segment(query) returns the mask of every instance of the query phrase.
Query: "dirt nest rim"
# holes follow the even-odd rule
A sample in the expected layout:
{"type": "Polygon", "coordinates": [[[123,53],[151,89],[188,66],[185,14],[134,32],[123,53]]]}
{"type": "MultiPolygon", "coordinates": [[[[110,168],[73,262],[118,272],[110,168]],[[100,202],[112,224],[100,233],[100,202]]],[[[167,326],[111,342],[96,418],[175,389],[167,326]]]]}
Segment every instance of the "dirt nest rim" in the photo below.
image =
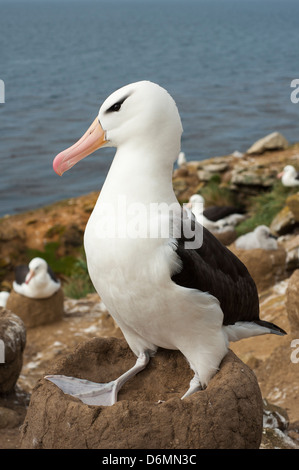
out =
{"type": "MultiPolygon", "coordinates": [[[[260,390],[254,373],[230,350],[222,362],[219,372],[214,376],[205,390],[198,392],[183,400],[180,398],[188,388],[189,382],[193,375],[186,360],[179,351],[170,351],[160,349],[147,368],[125,384],[119,395],[119,401],[111,407],[100,407],[85,405],[78,399],[65,394],[52,383],[44,379],[39,380],[33,392],[22,431],[21,448],[42,448],[47,449],[66,448],[121,449],[238,448],[258,448],[261,442],[263,405],[260,390]]],[[[135,357],[124,340],[115,338],[96,338],[78,346],[75,351],[57,362],[47,373],[63,374],[100,382],[106,382],[114,379],[134,364],[135,357]]]]}

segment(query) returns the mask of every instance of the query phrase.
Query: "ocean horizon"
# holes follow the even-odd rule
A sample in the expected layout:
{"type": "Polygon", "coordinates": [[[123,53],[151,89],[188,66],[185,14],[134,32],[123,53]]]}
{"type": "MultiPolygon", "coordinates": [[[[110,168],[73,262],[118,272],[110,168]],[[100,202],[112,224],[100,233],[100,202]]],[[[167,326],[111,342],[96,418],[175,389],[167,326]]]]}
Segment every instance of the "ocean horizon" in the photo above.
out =
{"type": "Polygon", "coordinates": [[[299,36],[299,3],[294,0],[193,0],[136,1],[46,0],[39,2],[32,0],[0,1],[0,79],[5,86],[4,98],[0,104],[0,144],[1,168],[0,177],[1,217],[37,208],[66,198],[79,196],[101,188],[113,158],[115,149],[102,149],[78,164],[61,178],[54,173],[52,163],[55,155],[75,142],[85,131],[96,116],[104,99],[116,89],[131,82],[142,80],[151,80],[166,88],[176,101],[183,124],[182,150],[188,160],[201,160],[238,151],[244,152],[258,139],[274,131],[281,132],[291,144],[298,141],[299,105],[291,101],[292,81],[299,78],[299,68],[297,47],[299,36]]]}

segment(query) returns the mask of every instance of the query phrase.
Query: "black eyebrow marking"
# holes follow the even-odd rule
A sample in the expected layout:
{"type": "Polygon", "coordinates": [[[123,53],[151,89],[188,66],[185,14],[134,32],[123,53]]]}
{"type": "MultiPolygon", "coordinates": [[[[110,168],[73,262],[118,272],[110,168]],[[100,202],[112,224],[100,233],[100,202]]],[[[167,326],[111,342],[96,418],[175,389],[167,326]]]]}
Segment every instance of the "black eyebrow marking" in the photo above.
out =
{"type": "Polygon", "coordinates": [[[115,103],[109,108],[104,112],[107,113],[116,112],[120,110],[121,106],[124,102],[130,95],[131,94],[128,94],[120,100],[115,103]]]}

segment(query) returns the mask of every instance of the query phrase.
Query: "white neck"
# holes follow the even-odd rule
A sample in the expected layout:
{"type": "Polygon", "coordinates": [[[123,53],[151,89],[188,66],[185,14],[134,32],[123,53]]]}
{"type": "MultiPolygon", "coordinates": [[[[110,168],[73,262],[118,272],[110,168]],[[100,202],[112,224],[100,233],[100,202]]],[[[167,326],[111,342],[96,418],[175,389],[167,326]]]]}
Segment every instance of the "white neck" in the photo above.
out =
{"type": "Polygon", "coordinates": [[[43,272],[39,272],[36,276],[33,277],[31,282],[32,282],[37,285],[47,284],[46,283],[48,282],[48,278],[47,273],[46,271],[41,271],[43,272]]]}
{"type": "Polygon", "coordinates": [[[143,203],[160,202],[170,203],[177,202],[173,189],[172,182],[173,163],[169,157],[169,149],[167,152],[160,148],[159,149],[147,148],[144,145],[140,148],[127,144],[121,146],[116,153],[99,198],[99,201],[110,202],[114,201],[119,196],[126,196],[129,202],[139,202],[143,203]]]}

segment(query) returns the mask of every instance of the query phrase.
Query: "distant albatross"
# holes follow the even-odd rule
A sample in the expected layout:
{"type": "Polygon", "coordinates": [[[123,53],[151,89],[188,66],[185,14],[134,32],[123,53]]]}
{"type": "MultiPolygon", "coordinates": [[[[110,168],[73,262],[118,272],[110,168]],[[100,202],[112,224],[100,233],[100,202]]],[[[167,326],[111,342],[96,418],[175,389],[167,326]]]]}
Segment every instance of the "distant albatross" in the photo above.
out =
{"type": "Polygon", "coordinates": [[[277,175],[277,178],[281,178],[282,184],[287,187],[291,187],[298,186],[299,184],[299,174],[296,170],[292,165],[289,165],[285,166],[282,172],[277,175]]]}
{"type": "Polygon", "coordinates": [[[264,225],[259,225],[261,226],[256,227],[253,231],[241,236],[236,240],[235,244],[237,248],[246,250],[255,249],[276,250],[278,247],[277,241],[275,236],[273,235],[268,227],[264,225]]]}
{"type": "Polygon", "coordinates": [[[212,206],[205,208],[205,202],[203,196],[199,194],[195,194],[191,196],[187,205],[191,210],[195,216],[198,221],[202,223],[207,229],[213,231],[217,231],[222,229],[226,227],[234,227],[246,217],[242,214],[238,213],[236,207],[230,205],[228,206],[212,206]]]}
{"type": "Polygon", "coordinates": [[[177,164],[179,168],[180,168],[186,165],[187,161],[185,155],[185,153],[184,152],[180,152],[177,160],[177,164]]]}
{"type": "Polygon", "coordinates": [[[0,307],[4,307],[5,309],[7,302],[8,298],[10,294],[10,293],[5,291],[1,291],[0,294],[0,307]]]}
{"type": "Polygon", "coordinates": [[[52,270],[45,260],[39,257],[36,257],[31,260],[28,266],[26,265],[20,265],[15,268],[15,280],[13,283],[13,287],[14,291],[27,297],[37,299],[50,297],[61,287],[60,281],[57,279],[52,270]]]}
{"type": "Polygon", "coordinates": [[[151,82],[141,81],[121,88],[108,97],[99,110],[99,114],[83,137],[73,146],[57,155],[53,163],[54,169],[60,176],[83,158],[103,146],[115,146],[117,150],[111,167],[85,231],[84,241],[89,273],[94,285],[108,310],[120,327],[131,349],[137,357],[136,364],[117,379],[107,384],[100,384],[70,377],[53,375],[46,377],[64,391],[91,405],[111,405],[117,401],[117,393],[125,382],[143,369],[159,347],[181,351],[195,373],[184,398],[206,386],[219,367],[221,361],[228,351],[229,341],[267,333],[286,334],[280,327],[259,319],[259,301],[256,286],[244,265],[207,230],[189,218],[176,199],[172,185],[173,165],[180,151],[182,127],[176,104],[166,90],[151,82]],[[169,212],[156,209],[162,204],[170,208],[169,212]],[[161,230],[157,231],[157,221],[161,230]]]}

